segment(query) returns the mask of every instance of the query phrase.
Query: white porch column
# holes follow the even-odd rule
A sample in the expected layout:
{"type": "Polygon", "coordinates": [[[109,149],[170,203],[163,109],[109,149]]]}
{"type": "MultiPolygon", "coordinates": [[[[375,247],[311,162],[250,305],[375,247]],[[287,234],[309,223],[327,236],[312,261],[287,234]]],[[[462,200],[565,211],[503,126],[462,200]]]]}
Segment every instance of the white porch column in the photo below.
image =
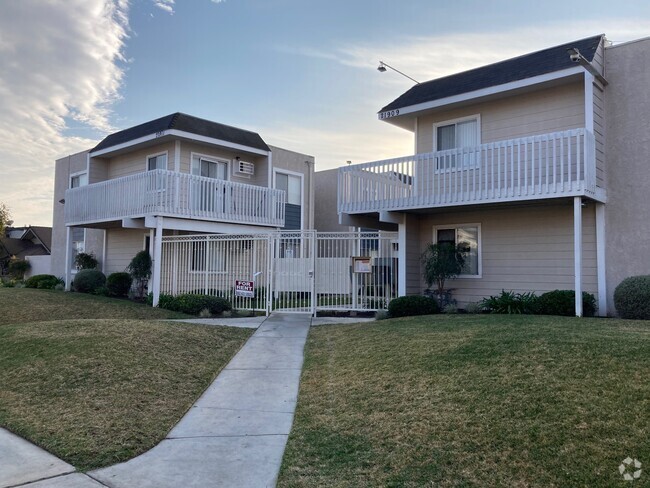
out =
{"type": "Polygon", "coordinates": [[[406,241],[407,238],[406,233],[406,223],[407,219],[404,218],[398,225],[398,296],[406,296],[406,250],[407,246],[406,241]]]}
{"type": "Polygon", "coordinates": [[[71,237],[71,227],[66,226],[66,236],[65,259],[65,290],[70,292],[71,286],[71,268],[72,260],[71,237]]]}
{"type": "Polygon", "coordinates": [[[596,217],[596,242],[597,264],[598,298],[598,315],[606,317],[608,312],[607,305],[606,267],[606,252],[605,245],[606,239],[605,235],[606,230],[605,225],[605,204],[601,203],[595,203],[596,217]]]}
{"type": "Polygon", "coordinates": [[[153,305],[155,308],[158,304],[160,295],[161,275],[161,267],[162,261],[161,257],[162,249],[162,240],[163,218],[159,216],[157,218],[154,243],[153,264],[153,274],[152,278],[153,284],[152,288],[153,298],[153,305]]]}
{"type": "Polygon", "coordinates": [[[583,313],[582,306],[582,197],[574,197],[574,248],[575,298],[575,313],[577,317],[582,317],[583,313]]]}

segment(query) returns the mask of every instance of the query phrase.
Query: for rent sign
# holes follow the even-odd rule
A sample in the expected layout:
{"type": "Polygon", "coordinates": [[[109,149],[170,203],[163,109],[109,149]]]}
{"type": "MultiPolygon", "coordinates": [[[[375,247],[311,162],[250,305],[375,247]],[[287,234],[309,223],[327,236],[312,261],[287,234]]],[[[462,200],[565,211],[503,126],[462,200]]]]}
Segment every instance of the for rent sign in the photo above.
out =
{"type": "Polygon", "coordinates": [[[241,297],[245,297],[254,298],[254,281],[245,281],[235,280],[235,296],[241,297]]]}

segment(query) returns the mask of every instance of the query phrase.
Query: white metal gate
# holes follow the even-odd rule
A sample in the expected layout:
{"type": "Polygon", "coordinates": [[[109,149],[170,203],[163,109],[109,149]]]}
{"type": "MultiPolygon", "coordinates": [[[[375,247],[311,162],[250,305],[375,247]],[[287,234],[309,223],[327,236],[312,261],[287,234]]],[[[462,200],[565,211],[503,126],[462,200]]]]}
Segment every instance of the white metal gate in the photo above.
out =
{"type": "Polygon", "coordinates": [[[397,297],[397,234],[384,232],[324,233],[313,231],[277,231],[264,234],[237,235],[225,234],[166,236],[162,240],[161,293],[175,295],[185,293],[205,294],[223,297],[231,301],[233,308],[269,312],[273,310],[314,313],[319,310],[357,310],[372,311],[385,309],[392,298],[397,297]],[[253,282],[253,291],[246,297],[235,291],[237,282],[253,282]],[[360,269],[353,269],[353,258],[363,258],[360,269]]]}

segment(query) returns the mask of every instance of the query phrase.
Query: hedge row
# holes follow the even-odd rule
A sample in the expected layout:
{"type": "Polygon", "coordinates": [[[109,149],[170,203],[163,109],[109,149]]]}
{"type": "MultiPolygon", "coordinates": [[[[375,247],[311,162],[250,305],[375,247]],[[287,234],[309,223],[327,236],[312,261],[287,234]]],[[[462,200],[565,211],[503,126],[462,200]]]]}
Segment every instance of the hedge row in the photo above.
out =
{"type": "Polygon", "coordinates": [[[158,307],[191,315],[198,315],[204,310],[208,310],[211,315],[217,315],[221,313],[232,309],[230,302],[224,298],[198,294],[184,294],[173,296],[172,295],[160,294],[158,307]]]}

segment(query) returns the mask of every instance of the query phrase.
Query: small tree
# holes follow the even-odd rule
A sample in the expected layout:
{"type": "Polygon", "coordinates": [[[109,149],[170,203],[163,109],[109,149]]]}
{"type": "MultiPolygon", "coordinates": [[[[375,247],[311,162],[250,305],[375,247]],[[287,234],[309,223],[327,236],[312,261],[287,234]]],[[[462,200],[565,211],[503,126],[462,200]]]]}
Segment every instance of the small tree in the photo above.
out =
{"type": "Polygon", "coordinates": [[[426,283],[431,288],[434,283],[437,287],[435,293],[441,307],[445,305],[443,298],[445,295],[445,282],[458,276],[464,267],[469,246],[465,243],[460,243],[456,245],[446,242],[444,243],[429,243],[426,248],[421,257],[421,261],[423,266],[423,276],[426,283]]]}
{"type": "Polygon", "coordinates": [[[31,264],[27,260],[23,259],[19,259],[14,256],[10,260],[8,266],[8,271],[9,275],[18,280],[22,280],[24,278],[24,274],[31,268],[31,264]]]}
{"type": "Polygon", "coordinates": [[[0,203],[0,236],[4,236],[5,228],[12,225],[10,212],[8,207],[4,203],[0,203]]]}
{"type": "Polygon", "coordinates": [[[148,251],[144,250],[136,254],[127,268],[127,270],[137,284],[138,296],[140,299],[144,297],[144,288],[151,275],[152,261],[148,251]]]}
{"type": "Polygon", "coordinates": [[[98,261],[92,253],[78,253],[75,258],[74,263],[78,270],[91,269],[96,269],[98,265],[98,261]]]}

